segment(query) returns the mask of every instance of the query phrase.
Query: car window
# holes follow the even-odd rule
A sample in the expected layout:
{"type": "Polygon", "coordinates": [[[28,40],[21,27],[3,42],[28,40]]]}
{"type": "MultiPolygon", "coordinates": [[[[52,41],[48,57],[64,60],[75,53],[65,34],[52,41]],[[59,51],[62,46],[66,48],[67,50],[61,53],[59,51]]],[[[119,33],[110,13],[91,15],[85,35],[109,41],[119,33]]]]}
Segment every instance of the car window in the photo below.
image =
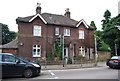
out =
{"type": "Polygon", "coordinates": [[[4,62],[15,62],[15,57],[11,55],[3,55],[2,60],[4,62]]]}
{"type": "Polygon", "coordinates": [[[21,62],[19,63],[25,63],[25,62],[17,57],[16,58],[16,62],[19,61],[21,62]]]}
{"type": "Polygon", "coordinates": [[[16,57],[19,58],[21,62],[26,62],[24,63],[29,62],[28,60],[20,57],[16,57]]]}

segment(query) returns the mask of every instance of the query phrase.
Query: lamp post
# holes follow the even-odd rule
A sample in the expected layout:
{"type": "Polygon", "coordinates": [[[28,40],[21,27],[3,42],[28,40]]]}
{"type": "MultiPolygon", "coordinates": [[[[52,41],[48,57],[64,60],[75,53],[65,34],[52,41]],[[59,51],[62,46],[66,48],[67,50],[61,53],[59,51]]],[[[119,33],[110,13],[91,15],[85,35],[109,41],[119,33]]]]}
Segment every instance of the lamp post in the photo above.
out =
{"type": "MultiPolygon", "coordinates": [[[[115,51],[116,57],[118,55],[117,52],[117,44],[115,42],[115,51]]],[[[119,29],[117,30],[120,30],[120,25],[116,25],[115,27],[119,29]]]]}

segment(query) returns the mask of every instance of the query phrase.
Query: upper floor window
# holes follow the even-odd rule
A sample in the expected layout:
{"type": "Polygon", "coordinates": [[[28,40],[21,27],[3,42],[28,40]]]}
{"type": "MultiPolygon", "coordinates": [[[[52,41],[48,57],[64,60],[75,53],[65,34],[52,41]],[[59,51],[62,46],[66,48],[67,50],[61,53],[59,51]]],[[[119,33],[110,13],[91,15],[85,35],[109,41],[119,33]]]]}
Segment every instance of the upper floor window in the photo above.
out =
{"type": "Polygon", "coordinates": [[[35,25],[34,24],[33,35],[34,36],[41,36],[41,26],[35,25]]]}
{"type": "Polygon", "coordinates": [[[33,46],[33,57],[40,57],[41,55],[41,46],[36,44],[34,45],[33,46]]]}
{"type": "Polygon", "coordinates": [[[79,39],[84,39],[84,30],[79,30],[79,39]]]}
{"type": "Polygon", "coordinates": [[[70,29],[65,28],[64,31],[64,36],[70,36],[70,29]]]}
{"type": "Polygon", "coordinates": [[[57,26],[55,29],[55,35],[59,35],[59,28],[57,26]]]}

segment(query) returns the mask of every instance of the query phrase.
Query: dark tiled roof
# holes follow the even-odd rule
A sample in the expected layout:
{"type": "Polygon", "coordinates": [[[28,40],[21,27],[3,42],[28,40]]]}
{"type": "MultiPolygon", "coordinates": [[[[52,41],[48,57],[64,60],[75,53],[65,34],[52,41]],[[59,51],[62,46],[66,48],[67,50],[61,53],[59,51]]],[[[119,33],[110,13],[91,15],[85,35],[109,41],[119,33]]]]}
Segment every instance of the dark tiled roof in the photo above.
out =
{"type": "MultiPolygon", "coordinates": [[[[74,20],[70,18],[66,17],[62,15],[58,15],[49,13],[43,13],[41,14],[40,14],[43,19],[48,23],[46,24],[58,25],[65,26],[76,27],[76,25],[80,22],[75,20],[74,20]]],[[[18,22],[31,22],[29,21],[37,15],[31,15],[33,16],[23,17],[19,17],[15,20],[18,22]]],[[[88,26],[90,30],[91,29],[96,29],[94,27],[88,26]]]]}
{"type": "MultiPolygon", "coordinates": [[[[75,27],[78,22],[79,21],[76,21],[74,20],[61,15],[52,14],[48,13],[44,13],[40,14],[44,19],[47,23],[48,24],[60,25],[67,26],[71,26],[75,27]]],[[[15,20],[18,22],[20,21],[25,22],[29,22],[31,18],[32,19],[35,15],[31,16],[25,17],[19,17],[15,20]]]]}
{"type": "Polygon", "coordinates": [[[19,17],[15,20],[18,22],[18,21],[29,22],[29,20],[35,16],[34,14],[33,16],[23,17],[19,17]]]}
{"type": "Polygon", "coordinates": [[[0,46],[0,48],[6,49],[10,48],[8,49],[14,49],[18,48],[17,41],[18,43],[18,39],[12,41],[11,42],[0,46]]]}
{"type": "Polygon", "coordinates": [[[67,17],[66,17],[62,15],[51,14],[47,13],[44,13],[40,15],[42,15],[42,16],[48,23],[49,24],[61,25],[66,26],[71,26],[75,27],[78,22],[79,21],[76,21],[67,17]]]}

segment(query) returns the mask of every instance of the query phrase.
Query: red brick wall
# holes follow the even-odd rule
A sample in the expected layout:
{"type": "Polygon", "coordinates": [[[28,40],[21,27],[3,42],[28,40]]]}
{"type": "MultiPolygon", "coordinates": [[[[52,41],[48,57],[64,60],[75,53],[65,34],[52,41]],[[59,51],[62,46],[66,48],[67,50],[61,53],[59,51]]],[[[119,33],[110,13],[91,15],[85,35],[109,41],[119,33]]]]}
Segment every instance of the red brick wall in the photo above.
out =
{"type": "Polygon", "coordinates": [[[15,49],[2,49],[2,53],[8,53],[17,54],[17,50],[15,49]]]}
{"type": "MultiPolygon", "coordinates": [[[[53,50],[53,45],[55,44],[53,44],[55,40],[55,35],[54,33],[55,27],[59,27],[60,29],[60,35],[63,35],[64,27],[60,26],[50,25],[45,25],[42,20],[39,19],[41,18],[37,18],[31,23],[23,23],[19,22],[18,24],[19,34],[19,39],[18,37],[19,44],[21,43],[23,43],[23,46],[21,46],[19,45],[19,56],[29,59],[33,59],[31,58],[32,56],[32,47],[34,43],[35,42],[39,42],[42,48],[41,54],[42,52],[42,57],[45,57],[48,51],[49,53],[49,51],[52,52],[53,50]],[[33,34],[33,28],[34,24],[41,25],[42,28],[40,29],[42,30],[41,37],[34,37],[33,34]]],[[[85,27],[82,23],[78,28],[74,28],[70,27],[70,35],[69,37],[65,37],[65,42],[68,44],[66,44],[69,48],[69,57],[72,57],[72,52],[73,48],[70,48],[70,43],[71,43],[73,47],[73,44],[76,44],[75,50],[76,56],[79,54],[79,48],[80,46],[84,46],[88,48],[91,47],[89,48],[94,48],[94,39],[93,30],[89,30],[86,28],[85,27]],[[81,27],[85,32],[85,38],[84,40],[80,40],[79,37],[79,30],[81,27]]]]}

